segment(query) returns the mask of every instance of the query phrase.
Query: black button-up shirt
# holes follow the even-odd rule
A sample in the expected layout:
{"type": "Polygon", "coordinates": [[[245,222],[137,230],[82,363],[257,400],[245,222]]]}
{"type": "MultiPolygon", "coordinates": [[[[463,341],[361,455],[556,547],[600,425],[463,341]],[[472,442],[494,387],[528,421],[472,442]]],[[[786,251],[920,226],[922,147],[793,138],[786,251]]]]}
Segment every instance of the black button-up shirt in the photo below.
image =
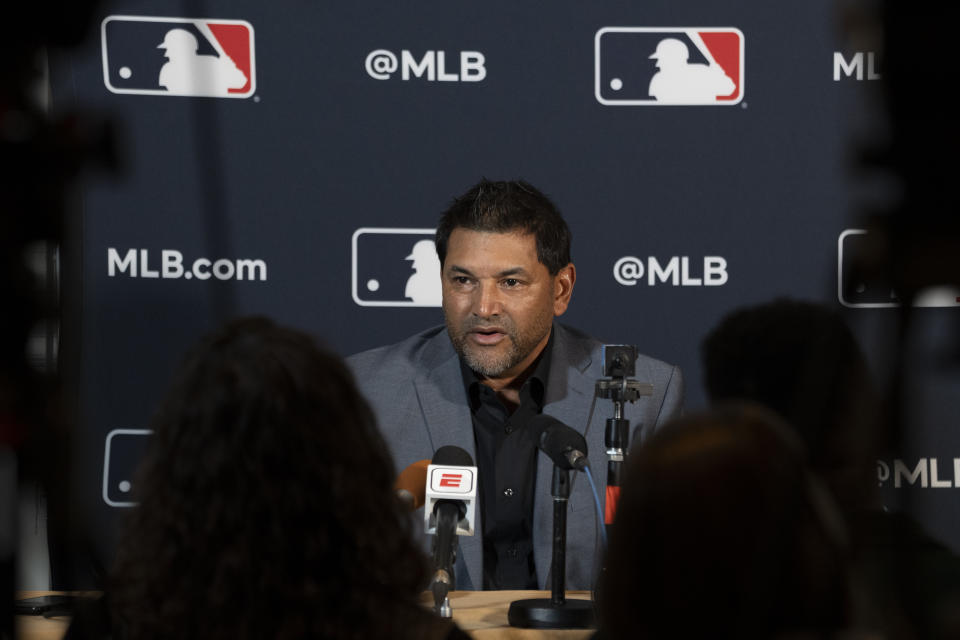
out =
{"type": "Polygon", "coordinates": [[[462,369],[471,411],[475,437],[483,537],[483,589],[538,589],[532,537],[534,497],[538,447],[537,436],[526,427],[531,417],[542,411],[553,342],[552,334],[532,373],[523,384],[519,393],[520,404],[511,414],[493,390],[483,384],[473,371],[461,362],[462,369]]]}

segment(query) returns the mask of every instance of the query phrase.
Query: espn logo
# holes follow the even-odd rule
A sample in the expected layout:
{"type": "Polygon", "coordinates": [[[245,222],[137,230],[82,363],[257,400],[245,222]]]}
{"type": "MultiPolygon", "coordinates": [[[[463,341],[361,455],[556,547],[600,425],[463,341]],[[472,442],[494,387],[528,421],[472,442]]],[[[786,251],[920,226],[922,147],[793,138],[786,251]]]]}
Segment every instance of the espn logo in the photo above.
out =
{"type": "Polygon", "coordinates": [[[250,23],[240,20],[196,19],[187,18],[114,15],[104,19],[101,25],[101,41],[104,84],[109,91],[119,94],[245,98],[253,95],[256,89],[254,43],[254,30],[250,23]]]}
{"type": "Polygon", "coordinates": [[[457,488],[460,486],[463,476],[461,473],[441,473],[439,486],[444,487],[452,487],[457,488]]]}
{"type": "Polygon", "coordinates": [[[438,467],[431,468],[428,480],[429,492],[448,494],[471,494],[474,490],[475,478],[473,468],[467,467],[438,467]]]}
{"type": "Polygon", "coordinates": [[[476,467],[470,466],[430,464],[427,469],[427,480],[425,490],[424,521],[425,533],[436,534],[437,518],[434,507],[438,502],[455,499],[465,505],[465,513],[461,513],[456,530],[458,535],[474,535],[474,525],[476,517],[477,496],[476,467]]]}

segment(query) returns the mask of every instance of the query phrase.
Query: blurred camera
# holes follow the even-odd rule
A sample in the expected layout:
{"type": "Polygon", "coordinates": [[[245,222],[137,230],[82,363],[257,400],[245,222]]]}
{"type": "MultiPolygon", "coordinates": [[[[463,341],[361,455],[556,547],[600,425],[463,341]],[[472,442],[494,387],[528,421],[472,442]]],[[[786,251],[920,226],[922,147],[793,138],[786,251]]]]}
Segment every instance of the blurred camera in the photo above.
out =
{"type": "Polygon", "coordinates": [[[626,378],[635,375],[635,365],[637,357],[637,349],[635,345],[602,345],[602,361],[603,375],[608,377],[619,378],[626,378]]]}

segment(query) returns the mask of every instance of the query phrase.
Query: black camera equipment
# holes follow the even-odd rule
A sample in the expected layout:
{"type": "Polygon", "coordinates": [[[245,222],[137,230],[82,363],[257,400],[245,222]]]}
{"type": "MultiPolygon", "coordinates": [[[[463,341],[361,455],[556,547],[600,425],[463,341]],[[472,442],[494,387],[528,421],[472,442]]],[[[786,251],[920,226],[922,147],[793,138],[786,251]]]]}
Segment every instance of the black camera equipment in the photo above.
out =
{"type": "Polygon", "coordinates": [[[652,384],[641,383],[631,378],[635,373],[637,350],[636,345],[603,345],[602,350],[602,367],[605,378],[598,379],[595,389],[595,397],[613,400],[614,416],[606,420],[605,443],[608,462],[604,518],[605,526],[609,527],[613,521],[620,492],[623,461],[629,446],[629,421],[622,416],[625,402],[634,402],[642,396],[649,396],[653,394],[652,384]]]}

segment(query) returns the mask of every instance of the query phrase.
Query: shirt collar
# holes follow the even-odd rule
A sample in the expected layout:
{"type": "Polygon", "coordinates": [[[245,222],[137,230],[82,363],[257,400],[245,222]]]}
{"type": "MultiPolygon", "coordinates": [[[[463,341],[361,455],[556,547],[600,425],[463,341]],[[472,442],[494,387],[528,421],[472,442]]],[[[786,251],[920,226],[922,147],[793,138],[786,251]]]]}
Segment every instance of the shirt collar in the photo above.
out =
{"type": "MultiPolygon", "coordinates": [[[[538,408],[542,409],[547,386],[554,341],[554,332],[552,326],[551,333],[547,343],[540,355],[532,373],[524,382],[520,391],[521,403],[525,402],[528,397],[536,403],[538,408]]],[[[460,358],[461,371],[471,410],[475,410],[479,406],[482,383],[480,377],[460,358]]]]}

